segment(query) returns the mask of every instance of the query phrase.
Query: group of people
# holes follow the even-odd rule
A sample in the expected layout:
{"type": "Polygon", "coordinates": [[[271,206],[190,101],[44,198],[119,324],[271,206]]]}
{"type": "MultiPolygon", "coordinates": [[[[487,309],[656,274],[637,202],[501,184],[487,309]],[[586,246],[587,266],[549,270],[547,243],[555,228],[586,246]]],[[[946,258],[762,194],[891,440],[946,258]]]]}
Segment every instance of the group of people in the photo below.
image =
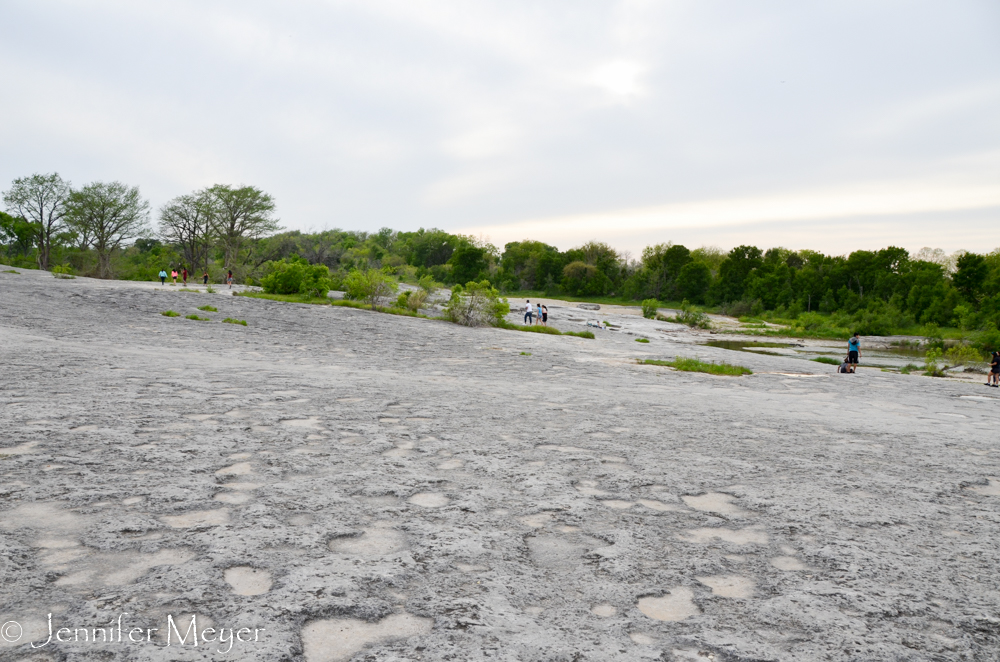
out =
{"type": "Polygon", "coordinates": [[[858,332],[855,332],[848,342],[848,352],[838,369],[839,373],[851,374],[856,372],[860,357],[860,336],[858,332]]]}
{"type": "Polygon", "coordinates": [[[543,326],[547,326],[547,322],[548,312],[547,307],[537,302],[534,307],[529,300],[526,300],[524,311],[524,323],[529,325],[537,323],[543,326]]]}
{"type": "Polygon", "coordinates": [[[987,376],[986,386],[1000,387],[1000,351],[995,351],[991,353],[990,364],[990,371],[987,376]]]}
{"type": "MultiPolygon", "coordinates": [[[[178,278],[181,278],[184,286],[186,286],[189,275],[187,268],[183,268],[180,272],[176,269],[172,269],[169,276],[173,280],[173,284],[177,284],[178,278]]],[[[233,281],[233,273],[231,269],[227,273],[226,282],[231,290],[233,281]]],[[[161,285],[164,285],[168,275],[162,268],[158,275],[161,281],[161,285]]],[[[208,285],[209,275],[206,269],[202,276],[203,284],[208,285]]]]}

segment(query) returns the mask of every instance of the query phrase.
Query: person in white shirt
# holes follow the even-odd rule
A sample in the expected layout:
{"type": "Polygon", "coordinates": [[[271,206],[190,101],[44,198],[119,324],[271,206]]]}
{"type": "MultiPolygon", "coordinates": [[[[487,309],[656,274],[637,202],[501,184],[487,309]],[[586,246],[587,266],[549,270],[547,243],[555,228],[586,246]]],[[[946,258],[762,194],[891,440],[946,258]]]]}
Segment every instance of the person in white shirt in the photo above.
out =
{"type": "Polygon", "coordinates": [[[530,300],[526,300],[524,319],[525,324],[533,324],[532,318],[533,314],[533,310],[531,305],[530,300]]]}

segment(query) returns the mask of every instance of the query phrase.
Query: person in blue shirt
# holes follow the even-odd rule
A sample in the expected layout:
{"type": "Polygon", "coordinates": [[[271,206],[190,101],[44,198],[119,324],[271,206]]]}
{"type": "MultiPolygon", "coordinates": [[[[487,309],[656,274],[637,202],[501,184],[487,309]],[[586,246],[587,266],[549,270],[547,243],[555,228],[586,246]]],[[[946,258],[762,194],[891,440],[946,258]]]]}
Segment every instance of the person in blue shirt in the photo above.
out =
{"type": "Polygon", "coordinates": [[[853,336],[849,339],[848,346],[848,360],[851,365],[851,371],[852,373],[856,372],[856,369],[859,362],[860,354],[860,337],[858,332],[855,332],[853,336]]]}
{"type": "Polygon", "coordinates": [[[161,285],[165,285],[165,281],[167,277],[167,275],[166,271],[161,269],[159,273],[159,277],[161,281],[161,285]]]}

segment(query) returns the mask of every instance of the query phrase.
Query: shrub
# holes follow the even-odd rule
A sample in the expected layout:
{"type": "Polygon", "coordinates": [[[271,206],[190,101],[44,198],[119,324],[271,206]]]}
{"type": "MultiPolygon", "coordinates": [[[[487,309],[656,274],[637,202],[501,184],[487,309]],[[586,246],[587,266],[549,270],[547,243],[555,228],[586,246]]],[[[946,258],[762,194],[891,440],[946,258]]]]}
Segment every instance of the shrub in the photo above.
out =
{"type": "Polygon", "coordinates": [[[369,269],[363,271],[355,269],[350,272],[344,280],[345,294],[346,298],[353,300],[362,301],[370,305],[372,310],[386,306],[391,298],[398,291],[398,286],[387,274],[380,270],[369,269]]]}
{"type": "Polygon", "coordinates": [[[638,338],[637,337],[636,342],[643,343],[649,343],[649,340],[646,338],[638,338]]]}
{"type": "Polygon", "coordinates": [[[311,265],[305,259],[293,256],[276,262],[269,263],[270,272],[259,281],[265,293],[272,294],[303,294],[314,297],[325,297],[333,285],[328,268],[324,265],[311,265]]]}
{"type": "Polygon", "coordinates": [[[658,301],[655,299],[646,299],[641,302],[642,312],[643,317],[647,319],[653,319],[657,316],[658,301]]]}
{"type": "Polygon", "coordinates": [[[247,326],[247,322],[244,320],[240,320],[232,318],[225,318],[222,322],[224,323],[241,325],[243,326],[247,326]]]}
{"type": "Polygon", "coordinates": [[[973,347],[968,345],[961,344],[951,347],[945,352],[944,357],[950,365],[955,366],[969,365],[983,362],[984,357],[982,353],[973,347]]]}
{"type": "Polygon", "coordinates": [[[400,293],[398,297],[395,305],[400,308],[408,308],[408,300],[411,295],[411,291],[405,291],[400,293]]]}
{"type": "Polygon", "coordinates": [[[430,294],[428,290],[424,289],[422,289],[411,292],[406,302],[406,306],[413,311],[417,311],[426,304],[430,294]]]}
{"type": "Polygon", "coordinates": [[[680,371],[687,371],[702,372],[710,374],[736,376],[753,374],[751,370],[742,366],[738,366],[724,363],[708,363],[695,359],[677,357],[671,361],[648,359],[639,362],[642,364],[671,367],[680,371]]]}
{"type": "Polygon", "coordinates": [[[489,281],[484,280],[480,282],[471,281],[466,284],[464,288],[455,288],[445,311],[448,318],[452,322],[472,327],[485,326],[499,326],[501,322],[510,311],[510,306],[505,298],[501,298],[498,290],[492,287],[489,281]]]}
{"type": "Polygon", "coordinates": [[[899,369],[901,374],[910,374],[914,370],[919,370],[920,366],[911,363],[899,369]]]}
{"type": "Polygon", "coordinates": [[[938,363],[941,358],[943,353],[940,348],[930,348],[925,355],[925,363],[924,365],[925,375],[930,376],[941,377],[945,375],[940,368],[938,363]]]}
{"type": "Polygon", "coordinates": [[[56,265],[52,267],[50,271],[54,277],[58,278],[71,279],[75,278],[72,267],[64,264],[65,265],[56,265]]]}
{"type": "Polygon", "coordinates": [[[657,318],[665,321],[684,324],[694,328],[708,329],[712,327],[707,315],[699,311],[686,300],[681,303],[681,310],[679,314],[673,317],[658,316],[657,318]]]}
{"type": "Polygon", "coordinates": [[[200,317],[196,314],[192,314],[187,316],[186,315],[186,319],[198,321],[210,321],[210,319],[208,318],[200,317]]]}
{"type": "Polygon", "coordinates": [[[176,312],[171,310],[168,310],[161,313],[161,315],[168,317],[176,317],[180,315],[180,314],[176,312]]]}
{"type": "Polygon", "coordinates": [[[212,306],[208,305],[198,307],[198,309],[207,312],[218,312],[216,308],[212,306]]]}

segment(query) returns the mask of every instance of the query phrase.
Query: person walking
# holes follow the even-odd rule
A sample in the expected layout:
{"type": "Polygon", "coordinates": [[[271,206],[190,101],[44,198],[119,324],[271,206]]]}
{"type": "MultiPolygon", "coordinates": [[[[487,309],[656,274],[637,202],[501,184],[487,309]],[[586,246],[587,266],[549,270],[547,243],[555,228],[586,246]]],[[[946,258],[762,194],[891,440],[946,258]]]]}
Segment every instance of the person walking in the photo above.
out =
{"type": "Polygon", "coordinates": [[[547,306],[543,305],[542,308],[542,322],[543,326],[547,326],[547,317],[548,315],[547,306]]]}
{"type": "Polygon", "coordinates": [[[177,284],[178,273],[176,269],[172,269],[171,273],[172,281],[173,279],[173,284],[177,284]]]}
{"type": "Polygon", "coordinates": [[[165,286],[165,281],[167,277],[168,276],[166,271],[162,269],[161,269],[158,275],[161,281],[161,286],[165,286]]]}
{"type": "Polygon", "coordinates": [[[207,271],[206,270],[203,274],[203,285],[207,285],[208,283],[209,275],[207,271]]]}
{"type": "Polygon", "coordinates": [[[533,315],[533,310],[531,305],[530,300],[526,300],[524,311],[524,324],[529,325],[533,323],[532,319],[533,315]]]}
{"type": "Polygon", "coordinates": [[[851,365],[851,372],[854,373],[858,365],[860,357],[860,337],[858,332],[855,332],[848,342],[848,360],[851,365]]]}
{"type": "Polygon", "coordinates": [[[986,386],[1000,387],[1000,351],[995,351],[991,353],[990,371],[987,377],[986,386]]]}
{"type": "Polygon", "coordinates": [[[182,271],[183,284],[186,288],[187,283],[188,273],[188,271],[185,266],[182,271]]]}
{"type": "Polygon", "coordinates": [[[233,273],[230,269],[227,274],[227,282],[230,290],[231,288],[232,290],[233,278],[233,273]]]}

